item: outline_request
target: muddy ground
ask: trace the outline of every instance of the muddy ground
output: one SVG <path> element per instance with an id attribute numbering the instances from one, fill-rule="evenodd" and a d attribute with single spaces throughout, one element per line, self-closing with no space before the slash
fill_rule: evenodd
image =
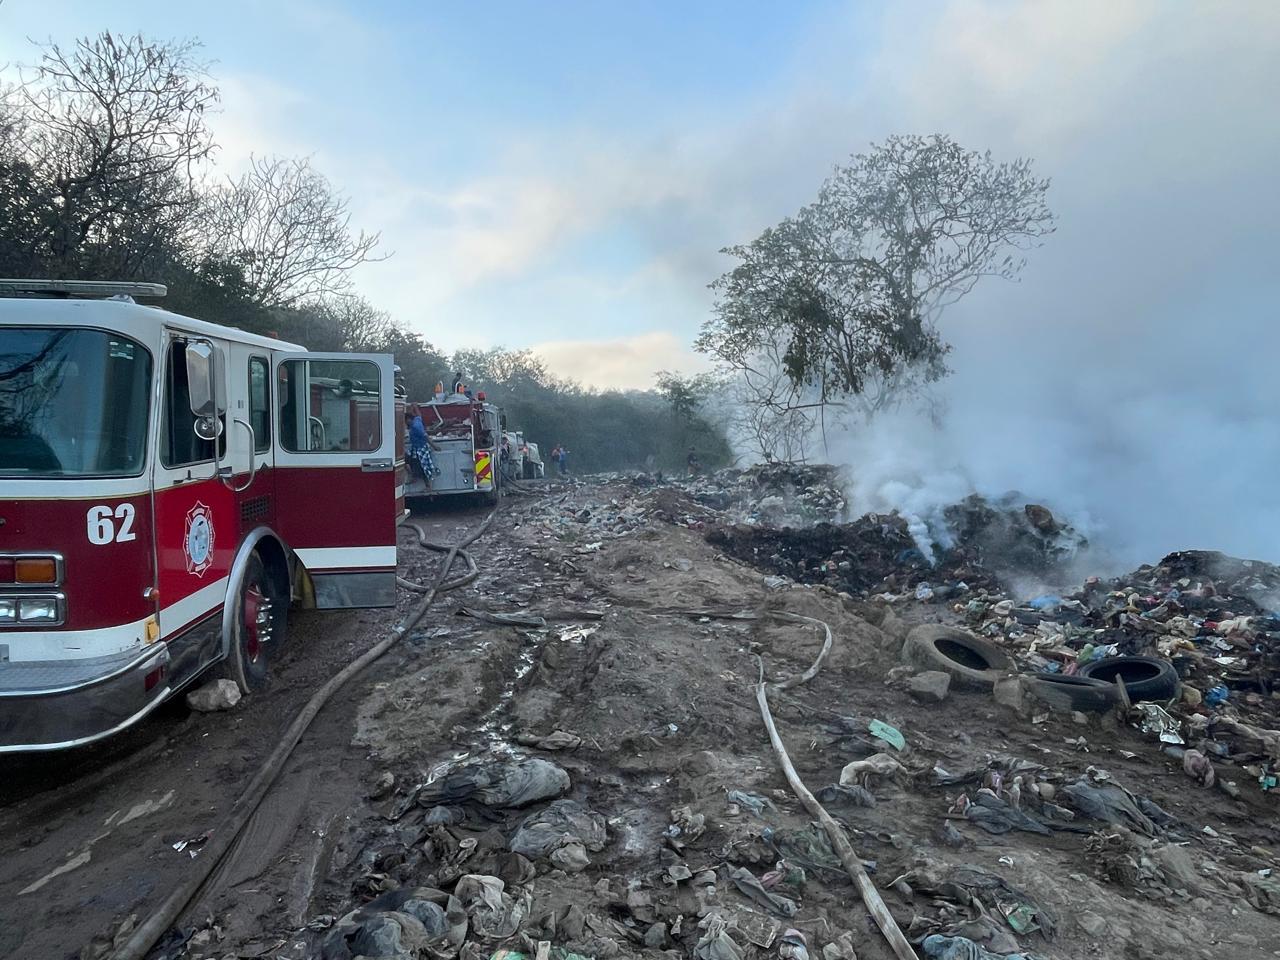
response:
<path id="1" fill-rule="evenodd" d="M 752 690 L 761 666 L 773 681 L 805 670 L 820 650 L 820 631 L 768 615 L 781 610 L 823 619 L 836 635 L 831 655 L 813 681 L 773 698 L 773 713 L 799 773 L 813 791 L 836 782 L 845 764 L 882 748 L 894 753 L 909 775 L 870 781 L 875 806 L 832 805 L 902 928 L 915 940 L 947 923 L 988 915 L 989 945 L 1049 958 L 1260 957 L 1280 955 L 1280 920 L 1252 905 L 1276 909 L 1247 879 L 1271 868 L 1276 825 L 1273 808 L 1199 787 L 1144 734 L 1113 721 L 1007 709 L 986 693 L 953 690 L 942 703 L 920 704 L 906 694 L 896 651 L 910 620 L 936 616 L 937 607 L 899 609 L 895 616 L 821 588 L 767 586 L 764 574 L 717 551 L 668 490 L 583 484 L 507 500 L 496 526 L 474 551 L 483 573 L 475 585 L 444 598 L 419 628 L 323 710 L 213 884 L 160 954 L 167 957 L 341 957 L 341 917 L 383 893 L 406 887 L 452 888 L 462 874 L 497 875 L 525 914 L 514 937 L 485 940 L 474 920 L 462 956 L 482 960 L 504 946 L 531 953 L 540 940 L 589 957 L 672 955 L 737 960 L 701 930 L 720 917 L 739 956 L 776 956 L 788 927 L 804 933 L 810 957 L 891 957 L 852 885 L 839 873 L 779 771 Z M 42 760 L 7 761 L 0 773 L 0 956 L 42 958 L 74 957 L 94 937 L 153 907 L 195 861 L 171 845 L 209 832 L 310 691 L 396 622 L 388 611 L 345 615 L 299 615 L 274 688 L 225 714 L 187 716 L 177 707 L 99 751 Z M 1078 832 L 990 834 L 948 811 L 965 786 L 933 786 L 933 768 L 982 770 L 996 756 L 1042 764 L 1045 781 L 1062 786 L 1095 767 L 1175 818 L 1155 839 L 1118 837 L 1138 852 L 1122 863 L 1092 839 L 1098 824 L 1074 824 Z M 488 768 L 525 755 L 545 758 L 569 772 L 569 798 L 602 816 L 608 836 L 585 865 L 511 856 L 509 840 L 531 811 L 462 803 L 442 812 L 414 803 L 415 787 L 462 763 Z M 982 911 L 929 880 L 969 866 L 1003 879 L 1005 905 L 1034 905 L 1041 933 L 989 906 Z M 729 872 L 745 868 L 796 907 L 791 917 L 741 893 Z M 463 607 L 543 616 L 545 629 L 496 625 L 457 613 Z M 906 737 L 903 751 L 871 742 L 868 721 L 889 723 Z M 426 580 L 436 560 L 404 540 L 408 575 Z M 426 521 L 442 540 L 478 518 L 435 514 Z M 552 750 L 520 745 L 559 732 L 576 748 Z M 759 814 L 728 798 L 733 790 L 767 799 Z"/>

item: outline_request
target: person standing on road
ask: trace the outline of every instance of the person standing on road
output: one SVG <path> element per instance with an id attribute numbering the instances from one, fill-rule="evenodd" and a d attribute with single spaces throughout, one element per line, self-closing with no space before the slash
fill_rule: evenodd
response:
<path id="1" fill-rule="evenodd" d="M 405 412 L 405 420 L 408 431 L 408 452 L 410 461 L 418 464 L 423 474 L 424 479 L 428 486 L 437 472 L 431 452 L 431 444 L 419 409 L 416 405 Z"/>

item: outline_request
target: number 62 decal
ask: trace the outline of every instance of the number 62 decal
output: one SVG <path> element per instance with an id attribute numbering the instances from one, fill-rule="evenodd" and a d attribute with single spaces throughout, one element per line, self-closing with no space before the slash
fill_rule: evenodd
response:
<path id="1" fill-rule="evenodd" d="M 100 505 L 90 508 L 87 514 L 87 536 L 92 544 L 99 545 L 132 541 L 137 538 L 133 530 L 135 511 L 133 504 L 125 502 L 113 508 L 108 505 Z M 118 528 L 114 521 L 119 521 Z"/>

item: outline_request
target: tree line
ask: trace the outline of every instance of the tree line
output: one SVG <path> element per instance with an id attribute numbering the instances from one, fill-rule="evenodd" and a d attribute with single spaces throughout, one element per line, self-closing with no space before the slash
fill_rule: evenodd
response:
<path id="1" fill-rule="evenodd" d="M 0 65 L 0 276 L 40 279 L 147 280 L 167 285 L 166 308 L 190 316 L 300 343 L 309 349 L 393 353 L 412 398 L 425 398 L 456 372 L 503 407 L 510 429 L 520 429 L 546 451 L 558 443 L 570 449 L 572 467 L 582 470 L 681 469 L 691 448 L 708 467 L 728 462 L 731 453 L 722 428 L 685 394 L 697 383 L 664 373 L 649 391 L 600 391 L 554 376 L 541 358 L 526 350 L 462 350 L 450 356 L 352 291 L 352 270 L 386 257 L 379 234 L 355 228 L 347 199 L 306 158 L 255 157 L 237 178 L 218 174 L 210 120 L 220 96 L 195 41 L 163 42 L 105 32 L 64 46 L 53 42 L 37 47 L 30 65 Z"/>

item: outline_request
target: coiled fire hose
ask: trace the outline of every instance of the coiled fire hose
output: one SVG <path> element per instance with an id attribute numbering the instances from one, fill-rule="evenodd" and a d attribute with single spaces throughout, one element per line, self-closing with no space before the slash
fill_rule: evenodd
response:
<path id="1" fill-rule="evenodd" d="M 470 584 L 478 575 L 478 567 L 465 549 L 483 535 L 497 515 L 495 510 L 473 531 L 458 543 L 447 545 L 430 543 L 424 530 L 414 520 L 403 523 L 416 531 L 420 545 L 430 550 L 447 554 L 432 585 L 428 587 L 397 577 L 397 584 L 425 595 L 388 635 L 330 679 L 310 699 L 283 734 L 279 743 L 236 800 L 222 822 L 213 830 L 200 858 L 192 863 L 196 869 L 134 931 L 113 955 L 112 960 L 142 960 L 196 897 L 231 847 L 279 775 L 299 741 L 321 709 L 340 688 L 393 647 L 418 623 L 440 594 Z M 468 571 L 451 580 L 445 580 L 458 556 L 464 560 Z"/>

